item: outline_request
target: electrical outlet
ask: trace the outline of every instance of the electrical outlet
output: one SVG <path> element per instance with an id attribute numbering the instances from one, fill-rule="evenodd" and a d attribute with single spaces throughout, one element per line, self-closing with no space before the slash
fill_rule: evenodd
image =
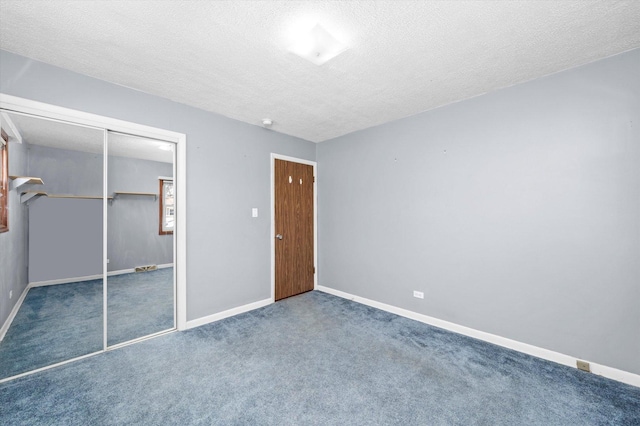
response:
<path id="1" fill-rule="evenodd" d="M 415 298 L 424 299 L 424 293 L 419 291 L 413 291 L 413 295 Z"/>
<path id="2" fill-rule="evenodd" d="M 12 290 L 10 290 L 9 294 L 10 300 L 12 297 L 12 292 L 13 294 Z"/>
<path id="3" fill-rule="evenodd" d="M 588 362 L 584 361 L 577 360 L 577 368 L 583 371 L 590 372 L 590 365 Z"/>

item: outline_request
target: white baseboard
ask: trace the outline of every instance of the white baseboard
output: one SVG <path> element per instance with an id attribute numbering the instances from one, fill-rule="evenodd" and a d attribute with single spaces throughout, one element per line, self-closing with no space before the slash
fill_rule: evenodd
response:
<path id="1" fill-rule="evenodd" d="M 100 279 L 104 276 L 101 274 L 97 274 L 95 275 L 83 276 L 79 277 L 65 278 L 52 280 L 48 280 L 28 283 L 28 287 L 38 287 L 51 285 L 72 283 L 93 280 Z M 126 269 L 107 272 L 107 276 L 113 276 L 131 273 L 135 273 L 135 268 L 129 268 L 131 269 Z M 157 269 L 161 269 L 173 267 L 173 262 L 168 264 L 157 265 Z"/>
<path id="2" fill-rule="evenodd" d="M 30 287 L 27 285 L 21 294 L 2 327 L 0 330 L 0 340 L 1 342 L 4 338 L 23 302 L 28 292 Z"/>
<path id="3" fill-rule="evenodd" d="M 633 386 L 640 387 L 640 375 L 621 370 L 611 367 L 591 362 L 590 364 L 591 373 L 598 375 L 617 381 L 628 384 Z M 573 367 L 576 367 L 574 362 Z M 578 360 L 574 358 L 576 361 Z"/>
<path id="4" fill-rule="evenodd" d="M 524 353 L 553 362 L 575 368 L 578 358 L 492 334 L 404 309 L 354 295 L 327 287 L 318 285 L 317 290 L 392 313 L 450 331 Z M 590 363 L 591 372 L 598 375 L 634 386 L 640 387 L 640 375 L 632 373 L 584 360 Z"/>
<path id="5" fill-rule="evenodd" d="M 109 271 L 107 272 L 107 276 L 114 276 L 126 274 L 135 273 L 135 269 L 133 268 L 129 268 L 131 269 L 126 269 L 113 271 Z M 102 278 L 102 275 L 100 275 L 100 278 Z"/>
<path id="6" fill-rule="evenodd" d="M 43 287 L 49 285 L 63 284 L 78 283 L 84 281 L 98 280 L 102 278 L 102 274 L 98 274 L 94 275 L 87 275 L 83 277 L 61 278 L 56 280 L 36 281 L 29 283 L 28 288 L 36 287 Z"/>
<path id="7" fill-rule="evenodd" d="M 186 329 L 189 329 L 200 326 L 217 321 L 233 316 L 253 310 L 266 306 L 274 302 L 269 298 L 263 300 L 251 303 L 234 308 L 214 314 L 193 320 L 187 321 L 186 325 Z"/>

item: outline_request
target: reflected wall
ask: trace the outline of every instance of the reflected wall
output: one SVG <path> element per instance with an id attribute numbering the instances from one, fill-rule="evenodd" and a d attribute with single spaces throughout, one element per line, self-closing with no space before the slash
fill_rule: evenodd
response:
<path id="1" fill-rule="evenodd" d="M 10 280 L 18 279 L 24 269 L 28 284 L 23 299 L 0 344 L 0 378 L 5 378 L 103 350 L 103 290 L 102 269 L 103 247 L 103 171 L 104 131 L 30 116 L 4 112 L 3 125 L 9 125 L 22 136 L 19 144 L 14 137 L 13 143 L 22 153 L 22 165 L 11 169 L 10 208 L 24 214 L 23 228 L 10 229 L 9 234 L 16 232 L 15 237 L 22 240 L 15 245 L 25 252 L 23 263 L 8 265 L 14 272 Z"/>
<path id="2" fill-rule="evenodd" d="M 174 328 L 175 324 L 174 245 L 173 233 L 160 233 L 162 202 L 159 181 L 173 179 L 174 159 L 173 144 L 109 131 L 107 140 L 108 152 L 108 193 L 112 195 L 108 208 L 108 230 L 107 327 L 107 342 L 109 346 L 115 345 Z"/>

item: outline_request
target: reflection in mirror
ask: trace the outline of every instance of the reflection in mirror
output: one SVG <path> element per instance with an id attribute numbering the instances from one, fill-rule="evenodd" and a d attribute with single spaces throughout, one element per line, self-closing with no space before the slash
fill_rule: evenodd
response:
<path id="1" fill-rule="evenodd" d="M 159 231 L 160 235 L 172 234 L 175 226 L 175 209 L 174 188 L 173 179 L 160 179 L 159 191 L 160 202 L 159 205 Z"/>
<path id="2" fill-rule="evenodd" d="M 111 346 L 160 332 L 175 328 L 175 296 L 173 232 L 161 232 L 172 226 L 173 214 L 173 171 L 174 153 L 173 144 L 156 140 L 109 132 L 107 140 L 108 152 L 108 193 L 115 197 L 109 204 L 107 216 L 107 250 L 108 264 L 107 293 L 107 344 Z"/>
<path id="3" fill-rule="evenodd" d="M 8 143 L 9 140 L 8 135 L 0 126 L 0 233 L 8 232 L 8 187 L 9 183 L 8 166 L 8 152 L 9 148 Z"/>
<path id="4" fill-rule="evenodd" d="M 103 350 L 103 150 L 104 134 L 101 130 L 2 111 L 2 126 L 8 134 L 10 187 L 8 193 L 9 232 L 0 234 L 0 276 L 2 284 L 0 303 L 0 379 Z"/>

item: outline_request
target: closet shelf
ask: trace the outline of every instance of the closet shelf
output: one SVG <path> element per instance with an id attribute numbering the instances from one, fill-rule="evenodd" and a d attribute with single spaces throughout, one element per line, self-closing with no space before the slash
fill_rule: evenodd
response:
<path id="1" fill-rule="evenodd" d="M 157 196 L 159 196 L 155 193 L 138 192 L 118 191 L 114 191 L 113 199 L 115 200 L 117 198 L 121 196 L 145 196 L 154 197 L 154 201 L 157 200 Z"/>
<path id="2" fill-rule="evenodd" d="M 50 198 L 59 198 L 80 199 L 103 199 L 103 197 L 102 196 L 98 196 L 78 195 L 68 195 L 52 194 L 47 196 Z M 109 200 L 113 199 L 113 197 L 107 197 L 108 201 Z"/>
<path id="3" fill-rule="evenodd" d="M 29 184 L 38 184 L 42 185 L 43 184 L 43 180 L 42 179 L 37 177 L 17 176 L 9 176 L 10 179 L 13 180 L 13 189 L 16 189 L 24 185 Z"/>
<path id="4" fill-rule="evenodd" d="M 102 196 L 75 195 L 53 194 L 49 194 L 45 192 L 41 191 L 26 191 L 21 193 L 21 202 L 24 203 L 30 200 L 38 198 L 44 196 L 48 198 L 54 198 L 77 199 L 102 199 Z M 108 200 L 112 200 L 114 197 L 107 197 Z"/>

